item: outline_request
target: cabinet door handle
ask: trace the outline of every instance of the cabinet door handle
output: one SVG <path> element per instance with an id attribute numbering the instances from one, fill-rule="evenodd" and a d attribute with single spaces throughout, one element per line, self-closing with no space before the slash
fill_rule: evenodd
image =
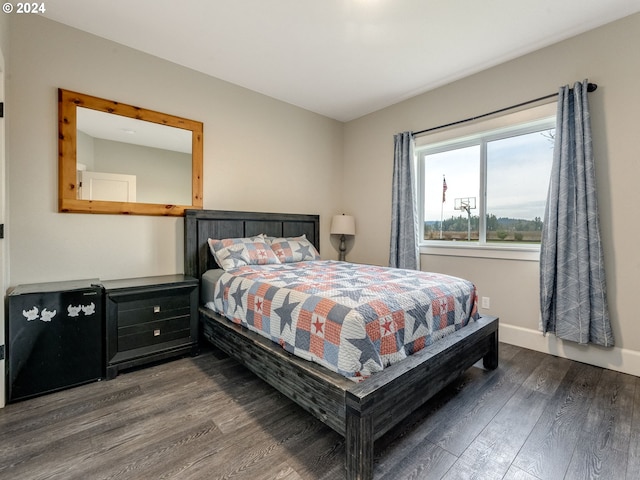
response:
<path id="1" fill-rule="evenodd" d="M 161 309 L 162 308 L 158 305 L 157 305 L 153 307 L 153 312 L 155 313 L 159 313 Z"/>

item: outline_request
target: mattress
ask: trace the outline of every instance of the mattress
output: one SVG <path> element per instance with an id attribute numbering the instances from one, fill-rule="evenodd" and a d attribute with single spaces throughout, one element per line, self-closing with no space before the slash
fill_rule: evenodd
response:
<path id="1" fill-rule="evenodd" d="M 226 271 L 220 270 L 205 272 L 202 283 L 202 299 L 206 306 L 231 320 L 274 341 L 293 354 L 314 362 L 357 382 L 401 360 L 478 318 L 476 289 L 472 282 L 448 275 L 326 260 L 317 260 L 284 264 L 248 265 Z"/>

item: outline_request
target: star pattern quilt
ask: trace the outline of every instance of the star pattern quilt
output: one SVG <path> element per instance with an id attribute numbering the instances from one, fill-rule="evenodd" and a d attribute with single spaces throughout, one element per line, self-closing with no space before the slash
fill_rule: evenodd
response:
<path id="1" fill-rule="evenodd" d="M 278 343 L 286 350 L 298 356 L 318 363 L 350 379 L 358 381 L 420 350 L 442 337 L 461 328 L 478 318 L 476 289 L 472 282 L 448 275 L 327 260 L 317 260 L 283 264 L 247 265 L 224 272 L 215 285 L 214 300 L 206 305 L 231 320 Z"/>

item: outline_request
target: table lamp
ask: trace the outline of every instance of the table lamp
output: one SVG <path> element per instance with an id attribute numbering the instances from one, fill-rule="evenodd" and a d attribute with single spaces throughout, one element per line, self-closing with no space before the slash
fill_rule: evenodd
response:
<path id="1" fill-rule="evenodd" d="M 335 215 L 332 219 L 330 233 L 336 235 L 340 235 L 339 258 L 340 261 L 345 261 L 345 254 L 346 250 L 345 235 L 355 235 L 355 220 L 353 216 L 341 214 L 343 215 Z"/>

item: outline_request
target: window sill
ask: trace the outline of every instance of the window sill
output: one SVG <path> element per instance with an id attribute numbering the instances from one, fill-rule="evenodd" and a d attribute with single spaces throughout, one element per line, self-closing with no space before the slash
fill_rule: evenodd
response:
<path id="1" fill-rule="evenodd" d="M 451 242 L 434 242 L 427 244 L 423 244 L 419 246 L 420 254 L 433 255 L 484 258 L 526 261 L 532 261 L 539 262 L 540 254 L 540 249 L 539 245 L 522 246 L 514 247 L 504 246 L 482 245 L 478 244 L 452 245 Z"/>

